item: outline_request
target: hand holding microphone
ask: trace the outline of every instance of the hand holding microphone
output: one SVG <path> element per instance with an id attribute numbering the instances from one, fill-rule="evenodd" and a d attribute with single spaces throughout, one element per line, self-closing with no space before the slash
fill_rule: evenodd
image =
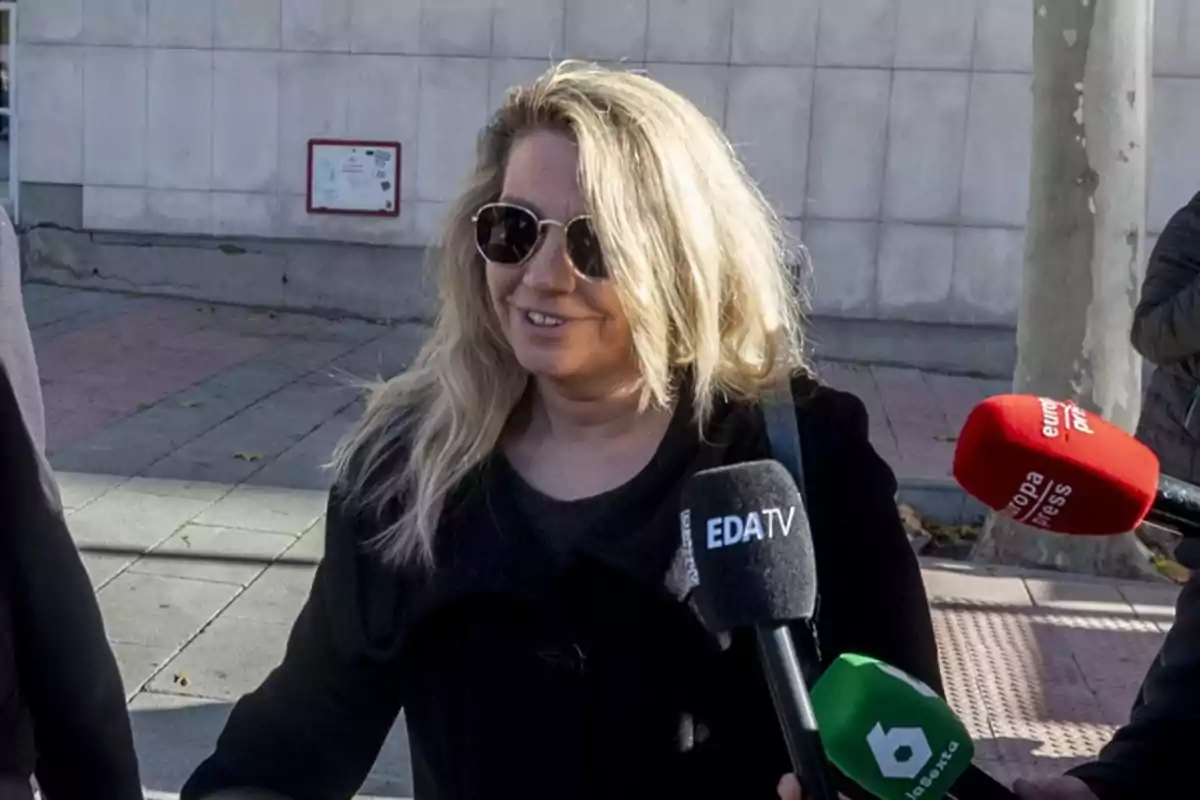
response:
<path id="1" fill-rule="evenodd" d="M 804 800 L 804 796 L 799 782 L 796 778 L 794 774 L 789 773 L 782 778 L 777 788 L 777 792 L 780 800 Z M 839 800 L 848 800 L 845 796 L 839 793 L 837 796 Z"/>
<path id="2" fill-rule="evenodd" d="M 1073 404 L 1045 398 L 1010 394 L 987 398 L 972 410 L 957 441 L 953 470 L 955 478 L 968 493 L 1002 515 L 1047 532 L 1081 535 L 1114 535 L 1124 533 L 1147 521 L 1175 529 L 1186 537 L 1200 537 L 1200 488 L 1160 474 L 1157 457 L 1148 447 L 1108 421 Z M 1095 794 L 1078 777 L 1062 776 L 1034 781 L 1018 780 L 1014 787 L 1019 800 L 1096 800 Z"/>

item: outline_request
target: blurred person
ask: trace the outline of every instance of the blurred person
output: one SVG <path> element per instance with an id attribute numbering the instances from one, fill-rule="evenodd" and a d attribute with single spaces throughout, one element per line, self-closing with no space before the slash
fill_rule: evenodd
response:
<path id="1" fill-rule="evenodd" d="M 123 687 L 90 581 L 66 525 L 56 484 L 44 454 L 45 438 L 39 378 L 21 297 L 19 258 L 15 231 L 0 207 L 0 477 L 0 668 L 0 800 L 25 800 L 32 797 L 31 778 L 34 774 L 45 800 L 140 800 L 142 794 Z"/>
<path id="2" fill-rule="evenodd" d="M 1155 367 L 1147 388 L 1136 434 L 1157 455 L 1163 473 L 1191 483 L 1200 483 L 1200 222 L 1200 197 L 1199 193 L 1169 219 L 1150 256 L 1130 338 L 1136 350 Z M 1020 796 L 1029 800 L 1114 800 L 1144 796 L 1156 787 L 1165 793 L 1183 779 L 1177 770 L 1187 761 L 1180 745 L 1195 738 L 1200 719 L 1200 580 L 1194 573 L 1178 598 L 1175 622 L 1142 685 L 1127 724 L 1121 727 L 1095 760 L 1072 771 L 1070 775 L 1038 782 L 1021 782 L 1018 787 Z M 1194 554 L 1195 542 L 1181 543 Z"/>
<path id="3" fill-rule="evenodd" d="M 1195 741 L 1200 725 L 1200 580 L 1194 572 L 1177 600 L 1175 621 L 1141 686 L 1128 721 L 1094 759 L 1070 771 L 1068 775 L 1036 781 L 1019 781 L 1015 788 L 1024 800 L 1114 800 L 1173 795 L 1184 782 L 1188 753 L 1187 742 Z M 1198 193 L 1168 221 L 1150 256 L 1130 336 L 1135 349 L 1155 367 L 1146 390 L 1136 436 L 1156 453 L 1163 473 L 1191 483 L 1200 483 L 1200 197 Z M 1178 555 L 1182 559 L 1182 548 L 1197 544 L 1184 539 Z"/>
<path id="4" fill-rule="evenodd" d="M 713 636 L 692 610 L 680 546 L 679 492 L 688 477 L 700 469 L 770 456 L 758 400 L 772 387 L 790 379 L 800 428 L 820 593 L 815 627 L 825 664 L 847 650 L 877 656 L 941 690 L 938 656 L 922 579 L 894 502 L 897 480 L 870 444 L 864 404 L 812 378 L 802 350 L 802 317 L 781 226 L 717 127 L 685 99 L 646 76 L 568 62 L 509 94 L 484 131 L 470 183 L 450 212 L 437 257 L 441 307 L 432 335 L 412 367 L 375 389 L 364 416 L 340 446 L 327 512 L 326 552 L 278 667 L 235 706 L 212 754 L 183 788 L 182 799 L 275 797 L 305 800 L 348 798 L 363 784 L 400 709 L 404 708 L 417 798 L 796 798 L 786 750 L 750 631 Z M 838 789 L 855 798 L 870 796 L 843 780 Z"/>
<path id="5" fill-rule="evenodd" d="M 1177 599 L 1174 622 L 1145 677 L 1133 706 L 1128 723 L 1120 727 L 1094 760 L 1074 768 L 1065 776 L 1037 781 L 1019 781 L 1015 787 L 1020 800 L 1138 800 L 1142 798 L 1182 796 L 1193 791 L 1182 788 L 1191 785 L 1189 760 L 1200 732 L 1200 577 L 1194 572 Z"/>
<path id="6" fill-rule="evenodd" d="M 44 410 L 40 379 L 23 301 L 21 286 L 21 271 L 19 245 L 10 218 L 0 205 L 0 327 L 0 361 L 8 372 L 24 422 L 38 452 L 44 454 L 46 445 Z"/>
<path id="7" fill-rule="evenodd" d="M 1163 472 L 1180 480 L 1200 484 L 1200 193 L 1169 219 L 1150 256 L 1138 306 L 1135 310 L 1131 339 L 1136 351 L 1155 366 L 1146 390 L 1136 435 L 1157 454 Z"/>
<path id="8" fill-rule="evenodd" d="M 1190 483 L 1200 484 L 1200 193 L 1170 218 L 1150 256 L 1139 302 L 1135 310 L 1131 339 L 1136 349 L 1154 368 L 1145 390 L 1136 436 L 1157 455 L 1163 473 Z M 1200 567 L 1200 540 L 1186 537 L 1178 541 L 1171 555 L 1191 570 Z"/>

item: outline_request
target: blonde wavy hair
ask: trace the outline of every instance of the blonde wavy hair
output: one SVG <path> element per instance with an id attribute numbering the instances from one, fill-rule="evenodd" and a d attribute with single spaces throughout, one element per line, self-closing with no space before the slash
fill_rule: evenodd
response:
<path id="1" fill-rule="evenodd" d="M 744 170 L 718 126 L 683 97 L 644 75 L 570 61 L 553 66 L 529 86 L 512 88 L 480 137 L 477 162 L 466 189 L 452 207 L 432 262 L 438 273 L 440 308 L 432 333 L 410 369 L 371 389 L 366 413 L 335 450 L 333 465 L 344 493 L 361 510 L 374 511 L 387 525 L 371 543 L 388 562 L 432 565 L 439 517 L 453 488 L 496 449 L 511 415 L 527 389 L 529 377 L 516 360 L 500 328 L 488 295 L 484 264 L 475 247 L 471 216 L 480 206 L 499 197 L 509 152 L 524 134 L 541 128 L 564 132 L 578 145 L 581 190 L 592 215 L 603 256 L 631 325 L 635 356 L 640 367 L 642 408 L 672 406 L 680 372 L 688 369 L 697 423 L 703 428 L 718 396 L 754 401 L 769 383 L 807 368 L 803 347 L 803 314 L 796 265 L 808 263 L 802 245 L 788 241 L 775 214 Z"/>

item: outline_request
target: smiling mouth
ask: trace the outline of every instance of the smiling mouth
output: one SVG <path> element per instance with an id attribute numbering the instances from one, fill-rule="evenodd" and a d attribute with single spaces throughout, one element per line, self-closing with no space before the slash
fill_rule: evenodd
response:
<path id="1" fill-rule="evenodd" d="M 536 311 L 528 311 L 523 311 L 523 315 L 528 322 L 536 327 L 547 328 L 554 328 L 559 327 L 566 323 L 568 320 L 564 318 Z"/>

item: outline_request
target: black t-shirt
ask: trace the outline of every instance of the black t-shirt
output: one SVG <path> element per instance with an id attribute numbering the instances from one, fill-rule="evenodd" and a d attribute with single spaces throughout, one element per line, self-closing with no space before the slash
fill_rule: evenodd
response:
<path id="1" fill-rule="evenodd" d="M 563 500 L 550 497 L 529 484 L 502 454 L 494 459 L 498 479 L 496 487 L 505 494 L 525 527 L 543 540 L 550 550 L 560 557 L 566 556 L 582 536 L 602 543 L 613 535 L 613 527 L 601 524 L 610 521 L 613 509 L 629 508 L 633 499 L 646 490 L 678 477 L 668 474 L 673 471 L 682 472 L 699 447 L 695 436 L 688 436 L 687 413 L 685 405 L 676 411 L 655 453 L 647 465 L 628 481 L 612 489 L 592 496 L 571 500 Z"/>
<path id="2" fill-rule="evenodd" d="M 492 458 L 492 478 L 488 491 L 500 494 L 523 528 L 536 536 L 555 557 L 562 561 L 581 544 L 586 549 L 606 551 L 614 546 L 621 548 L 626 535 L 637 528 L 629 523 L 661 505 L 664 495 L 686 475 L 701 447 L 691 417 L 691 403 L 679 403 L 653 457 L 633 478 L 607 491 L 574 500 L 558 500 L 529 485 L 501 452 Z"/>
<path id="3" fill-rule="evenodd" d="M 593 496 L 572 500 L 561 500 L 546 495 L 529 484 L 511 465 L 506 459 L 498 459 L 498 466 L 502 483 L 524 525 L 535 534 L 557 555 L 562 556 L 569 552 L 577 537 L 591 530 L 607 509 L 620 502 L 622 494 L 628 492 L 629 483 Z"/>

